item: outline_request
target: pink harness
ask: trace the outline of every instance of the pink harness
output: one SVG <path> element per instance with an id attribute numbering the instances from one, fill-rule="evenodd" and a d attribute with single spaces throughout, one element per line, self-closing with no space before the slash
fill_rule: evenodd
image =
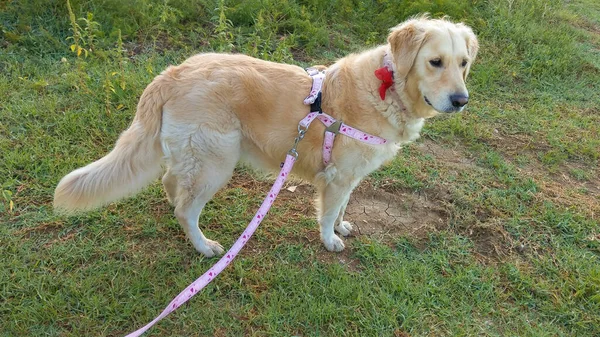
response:
<path id="1" fill-rule="evenodd" d="M 306 129 L 315 118 L 320 120 L 326 127 L 323 145 L 323 161 L 325 165 L 329 164 L 331 157 L 335 136 L 339 133 L 368 144 L 375 145 L 387 144 L 387 140 L 380 137 L 371 135 L 349 126 L 327 114 L 321 111 L 319 103 L 318 111 L 311 111 L 305 118 L 300 121 L 299 125 Z M 313 79 L 313 84 L 310 94 L 304 99 L 304 104 L 309 105 L 314 104 L 319 98 L 325 77 L 325 72 L 310 67 L 307 72 Z"/>
<path id="2" fill-rule="evenodd" d="M 127 335 L 126 337 L 136 337 L 141 335 L 159 321 L 171 313 L 198 293 L 229 265 L 250 238 L 266 215 L 282 187 L 292 168 L 298 156 L 296 149 L 299 142 L 303 139 L 308 128 L 312 121 L 319 119 L 326 127 L 323 149 L 323 163 L 328 164 L 331 158 L 333 143 L 336 134 L 340 133 L 368 144 L 377 145 L 387 143 L 385 139 L 367 134 L 349 126 L 320 111 L 313 111 L 300 121 L 298 128 L 298 134 L 291 149 L 288 153 L 275 182 L 256 214 L 242 234 L 229 250 L 225 253 L 223 257 L 201 276 L 193 282 L 174 298 L 164 310 L 153 320 L 143 327 Z M 325 73 L 308 69 L 309 73 L 313 78 L 313 85 L 310 95 L 304 100 L 304 104 L 313 104 L 321 91 Z"/>

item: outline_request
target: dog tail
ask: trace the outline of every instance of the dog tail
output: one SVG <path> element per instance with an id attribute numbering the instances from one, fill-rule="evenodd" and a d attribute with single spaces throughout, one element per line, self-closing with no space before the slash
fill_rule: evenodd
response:
<path id="1" fill-rule="evenodd" d="M 131 195 L 137 192 L 147 185 L 161 173 L 161 161 L 163 154 L 160 143 L 160 133 L 162 121 L 162 109 L 169 97 L 169 79 L 167 75 L 161 74 L 144 90 L 137 107 L 137 113 L 129 128 L 121 134 L 113 150 L 102 158 L 63 177 L 56 188 L 54 196 L 54 207 L 57 212 L 68 213 L 89 210 Z"/>

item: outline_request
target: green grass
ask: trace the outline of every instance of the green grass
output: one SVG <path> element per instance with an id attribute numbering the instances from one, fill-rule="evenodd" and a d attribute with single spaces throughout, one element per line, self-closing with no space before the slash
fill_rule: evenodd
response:
<path id="1" fill-rule="evenodd" d="M 0 336 L 36 336 L 123 335 L 151 321 L 178 292 L 217 261 L 200 257 L 186 240 L 157 182 L 135 197 L 77 217 L 60 217 L 52 213 L 52 192 L 61 176 L 104 155 L 132 119 L 139 95 L 157 73 L 195 53 L 214 50 L 240 52 L 265 59 L 302 65 L 329 63 L 346 54 L 384 42 L 387 29 L 411 15 L 427 11 L 437 17 L 445 14 L 470 24 L 480 37 L 481 51 L 468 82 L 472 99 L 466 113 L 429 120 L 418 143 L 405 147 L 394 162 L 371 175 L 365 184 L 407 198 L 419 198 L 422 215 L 436 209 L 442 221 L 424 231 L 404 232 L 381 239 L 361 233 L 348 240 L 344 254 L 327 253 L 320 244 L 310 194 L 284 192 L 241 256 L 198 296 L 153 328 L 148 336 L 212 335 L 217 336 L 600 336 L 600 185 L 598 165 L 600 160 L 600 5 L 594 0 L 558 1 L 386 1 L 314 0 L 196 1 L 182 0 L 72 1 L 73 22 L 66 1 L 33 0 L 0 2 L 0 272 Z M 204 232 L 227 247 L 234 242 L 268 190 L 270 182 L 240 169 L 232 182 L 209 203 L 200 219 Z"/>

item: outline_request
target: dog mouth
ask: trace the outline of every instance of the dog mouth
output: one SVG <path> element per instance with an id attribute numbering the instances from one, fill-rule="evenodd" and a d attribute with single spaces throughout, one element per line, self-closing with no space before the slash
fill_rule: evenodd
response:
<path id="1" fill-rule="evenodd" d="M 428 105 L 433 107 L 432 103 L 430 102 L 426 96 L 423 96 L 425 101 Z"/>
<path id="2" fill-rule="evenodd" d="M 425 96 L 423 96 L 424 100 L 426 103 L 437 111 L 445 113 L 452 113 L 459 112 L 463 110 L 463 107 L 451 107 L 443 110 L 439 110 L 435 108 L 428 98 Z"/>

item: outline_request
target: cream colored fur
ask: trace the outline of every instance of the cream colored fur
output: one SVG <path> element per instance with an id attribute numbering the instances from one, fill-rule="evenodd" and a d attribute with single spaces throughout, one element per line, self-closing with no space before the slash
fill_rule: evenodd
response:
<path id="1" fill-rule="evenodd" d="M 241 55 L 219 54 L 198 54 L 178 66 L 172 66 L 156 77 L 143 93 L 132 125 L 120 137 L 114 149 L 106 156 L 65 176 L 56 187 L 54 203 L 56 210 L 69 212 L 90 209 L 135 193 L 158 176 L 163 164 L 168 168 L 162 179 L 169 201 L 175 206 L 175 214 L 195 248 L 207 256 L 223 253 L 221 245 L 204 237 L 198 226 L 198 218 L 204 206 L 230 178 L 237 163 L 241 161 L 262 169 L 276 171 L 292 144 L 297 131 L 297 124 L 310 110 L 303 102 L 311 87 L 312 80 L 301 67 L 264 61 Z M 323 110 L 351 126 L 388 140 L 387 145 L 371 146 L 341 135 L 336 137 L 330 165 L 324 167 L 321 150 L 324 128 L 319 122 L 313 123 L 298 148 L 299 157 L 292 174 L 316 185 L 322 242 L 329 251 L 341 251 L 345 245 L 333 230 L 345 236 L 351 233 L 352 225 L 342 219 L 351 192 L 364 177 L 394 157 L 401 145 L 417 139 L 425 119 L 441 112 L 460 111 L 452 106 L 449 96 L 456 93 L 466 94 L 465 79 L 478 50 L 477 40 L 470 28 L 444 20 L 432 20 L 423 17 L 409 20 L 392 29 L 386 45 L 341 59 L 328 68 L 323 90 Z M 390 54 L 394 63 L 395 94 L 388 94 L 385 100 L 380 99 L 378 89 L 381 83 L 374 75 L 374 71 L 381 67 L 385 53 Z M 432 67 L 431 59 L 441 59 L 443 67 Z M 400 110 L 399 97 L 407 111 Z"/>

